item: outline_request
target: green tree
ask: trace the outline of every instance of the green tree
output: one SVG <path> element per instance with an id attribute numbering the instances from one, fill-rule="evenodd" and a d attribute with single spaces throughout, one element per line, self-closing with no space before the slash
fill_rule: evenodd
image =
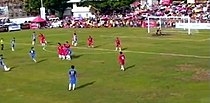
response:
<path id="1" fill-rule="evenodd" d="M 134 2 L 135 1 L 137 0 L 82 0 L 81 6 L 82 5 L 84 6 L 91 5 L 95 7 L 101 11 L 101 13 L 112 13 L 114 11 L 121 11 L 125 9 L 125 8 L 129 8 L 130 4 Z"/>
<path id="2" fill-rule="evenodd" d="M 43 0 L 43 4 L 47 11 L 47 9 L 48 9 L 58 12 L 60 16 L 62 15 L 64 11 L 68 6 L 69 4 L 66 2 L 69 0 Z M 33 12 L 39 13 L 39 9 L 41 6 L 41 0 L 26 0 L 25 3 L 25 8 L 26 10 L 29 14 Z"/>

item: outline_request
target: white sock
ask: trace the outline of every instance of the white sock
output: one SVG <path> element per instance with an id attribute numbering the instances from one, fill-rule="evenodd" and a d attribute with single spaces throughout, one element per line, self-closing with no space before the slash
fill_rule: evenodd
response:
<path id="1" fill-rule="evenodd" d="M 14 51 L 14 48 L 12 46 L 12 51 Z"/>
<path id="2" fill-rule="evenodd" d="M 121 51 L 121 47 L 119 47 L 119 51 Z"/>
<path id="3" fill-rule="evenodd" d="M 66 58 L 67 60 L 71 60 L 71 56 L 69 55 L 67 55 Z"/>
<path id="4" fill-rule="evenodd" d="M 122 65 L 121 65 L 121 70 L 125 71 L 124 70 L 124 66 Z"/>
<path id="5" fill-rule="evenodd" d="M 73 83 L 73 88 L 71 89 L 75 90 L 76 85 L 74 84 Z"/>
<path id="6" fill-rule="evenodd" d="M 117 51 L 118 50 L 117 46 L 115 50 Z"/>
<path id="7" fill-rule="evenodd" d="M 75 43 L 74 46 L 77 46 L 77 43 Z"/>
<path id="8" fill-rule="evenodd" d="M 38 62 L 34 59 L 33 60 L 34 62 Z"/>
<path id="9" fill-rule="evenodd" d="M 65 56 L 63 54 L 61 58 L 63 61 L 65 58 Z"/>
<path id="10" fill-rule="evenodd" d="M 71 83 L 69 83 L 69 89 L 67 90 L 71 90 Z"/>

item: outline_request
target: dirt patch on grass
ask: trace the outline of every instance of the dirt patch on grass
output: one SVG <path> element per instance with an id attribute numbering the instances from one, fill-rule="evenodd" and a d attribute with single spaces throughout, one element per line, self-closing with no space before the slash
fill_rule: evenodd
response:
<path id="1" fill-rule="evenodd" d="M 176 71 L 179 72 L 192 71 L 193 68 L 195 68 L 193 65 L 189 64 L 180 64 L 182 65 L 177 65 Z"/>
<path id="2" fill-rule="evenodd" d="M 176 71 L 179 72 L 189 72 L 193 74 L 191 76 L 187 78 L 188 77 L 178 77 L 175 79 L 186 81 L 190 80 L 197 81 L 206 81 L 210 80 L 210 70 L 206 70 L 202 68 L 194 66 L 195 65 L 187 64 L 180 64 L 182 65 L 177 65 Z"/>
<path id="3" fill-rule="evenodd" d="M 197 81 L 206 81 L 210 80 L 210 71 L 209 71 L 202 69 L 196 69 L 193 74 L 192 76 L 192 80 Z"/>

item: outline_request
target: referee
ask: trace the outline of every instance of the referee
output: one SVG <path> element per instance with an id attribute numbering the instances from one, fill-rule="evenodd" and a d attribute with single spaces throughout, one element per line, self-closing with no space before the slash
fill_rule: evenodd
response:
<path id="1" fill-rule="evenodd" d="M 4 48 L 4 39 L 2 37 L 0 41 L 1 46 L 1 50 L 5 49 Z"/>

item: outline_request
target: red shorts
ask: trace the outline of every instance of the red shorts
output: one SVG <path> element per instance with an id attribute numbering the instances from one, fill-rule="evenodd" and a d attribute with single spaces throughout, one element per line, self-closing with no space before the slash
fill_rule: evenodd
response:
<path id="1" fill-rule="evenodd" d="M 116 44 L 116 47 L 121 47 L 121 45 L 120 44 Z"/>
<path id="2" fill-rule="evenodd" d="M 125 63 L 125 61 L 120 61 L 120 63 L 119 61 L 120 65 L 124 65 Z"/>
<path id="3" fill-rule="evenodd" d="M 88 42 L 88 46 L 94 45 L 93 44 L 93 42 Z"/>

